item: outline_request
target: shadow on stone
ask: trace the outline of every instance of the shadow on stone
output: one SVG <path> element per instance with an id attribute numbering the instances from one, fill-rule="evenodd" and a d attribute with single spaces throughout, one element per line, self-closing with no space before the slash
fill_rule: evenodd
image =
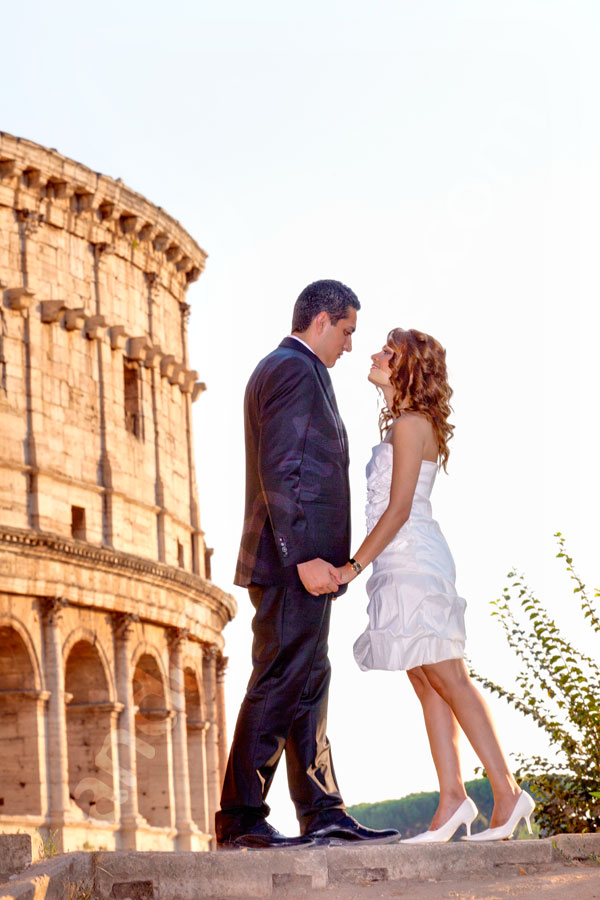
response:
<path id="1" fill-rule="evenodd" d="M 275 873 L 272 875 L 273 895 L 280 896 L 286 893 L 290 890 L 305 889 L 312 889 L 312 876 L 308 875 L 289 873 Z"/>
<path id="2" fill-rule="evenodd" d="M 131 882 L 116 883 L 112 885 L 111 898 L 115 898 L 115 900 L 154 900 L 153 881 L 133 881 Z"/>
<path id="3" fill-rule="evenodd" d="M 364 885 L 387 881 L 389 880 L 389 873 L 387 868 L 380 867 L 376 868 L 368 867 L 362 867 L 358 868 L 347 868 L 341 872 L 337 873 L 336 881 L 340 883 L 356 884 L 360 884 Z"/>

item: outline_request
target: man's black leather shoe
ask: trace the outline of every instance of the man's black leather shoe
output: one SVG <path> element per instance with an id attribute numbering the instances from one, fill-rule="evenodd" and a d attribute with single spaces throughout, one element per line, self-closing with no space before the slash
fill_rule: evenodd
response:
<path id="1" fill-rule="evenodd" d="M 250 826 L 242 833 L 230 834 L 217 841 L 217 847 L 227 849 L 266 849 L 281 848 L 298 849 L 315 845 L 314 840 L 309 836 L 288 837 L 280 833 L 266 821 L 262 820 Z"/>
<path id="2" fill-rule="evenodd" d="M 390 843 L 396 841 L 400 838 L 400 833 L 394 829 L 387 829 L 375 830 L 363 826 L 352 817 L 347 814 L 335 821 L 320 826 L 312 829 L 308 828 L 305 833 L 320 844 L 332 842 L 336 844 L 355 842 Z"/>

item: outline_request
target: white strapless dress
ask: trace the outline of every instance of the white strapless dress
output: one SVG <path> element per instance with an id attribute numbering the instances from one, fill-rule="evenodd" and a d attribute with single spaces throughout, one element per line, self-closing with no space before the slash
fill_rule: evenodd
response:
<path id="1" fill-rule="evenodd" d="M 406 670 L 422 664 L 464 657 L 465 631 L 464 618 L 465 600 L 457 595 L 455 587 L 455 565 L 448 546 L 438 524 L 432 517 L 430 498 L 437 471 L 437 462 L 422 461 L 409 519 L 374 561 L 372 574 L 367 583 L 369 625 L 354 644 L 354 656 L 361 669 Z M 371 531 L 388 505 L 392 473 L 393 448 L 390 443 L 382 442 L 374 448 L 367 470 L 367 532 Z"/>

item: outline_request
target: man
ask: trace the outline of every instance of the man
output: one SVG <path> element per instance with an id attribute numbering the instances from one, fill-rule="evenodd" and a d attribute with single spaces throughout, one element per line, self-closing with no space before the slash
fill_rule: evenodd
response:
<path id="1" fill-rule="evenodd" d="M 258 364 L 248 383 L 245 398 L 246 486 L 245 521 L 234 583 L 248 587 L 254 610 L 253 670 L 239 714 L 225 776 L 220 810 L 216 815 L 216 836 L 220 846 L 259 847 L 310 845 L 316 840 L 380 840 L 397 836 L 395 831 L 377 832 L 364 828 L 347 814 L 336 781 L 326 729 L 327 702 L 330 673 L 327 643 L 332 597 L 342 593 L 334 567 L 347 563 L 350 543 L 350 516 L 347 439 L 327 369 L 333 367 L 344 351 L 350 352 L 360 303 L 352 291 L 338 281 L 317 281 L 303 290 L 294 307 L 292 334 Z M 269 810 L 265 800 L 284 748 L 290 794 L 295 805 L 302 837 L 288 838 L 278 833 L 266 820 Z"/>

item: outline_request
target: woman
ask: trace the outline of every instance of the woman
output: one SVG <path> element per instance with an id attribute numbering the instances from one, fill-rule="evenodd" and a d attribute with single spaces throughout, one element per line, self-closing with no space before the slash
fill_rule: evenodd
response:
<path id="1" fill-rule="evenodd" d="M 354 654 L 361 669 L 405 669 L 421 703 L 440 790 L 439 804 L 429 830 L 404 842 L 446 842 L 463 823 L 467 829 L 465 840 L 479 841 L 509 838 L 523 818 L 531 834 L 530 817 L 535 805 L 531 796 L 517 786 L 502 753 L 486 703 L 470 680 L 464 662 L 464 600 L 456 594 L 454 562 L 444 538 L 431 514 L 430 495 L 439 465 L 446 469 L 453 426 L 449 422 L 451 389 L 448 383 L 444 349 L 434 338 L 415 330 L 393 329 L 380 353 L 373 354 L 369 380 L 382 391 L 386 403 L 380 416 L 381 443 L 375 447 L 368 468 L 367 536 L 352 559 L 337 572 L 342 583 L 351 581 L 372 561 L 374 570 L 367 584 L 369 625 L 355 643 Z M 494 807 L 489 829 L 471 836 L 470 827 L 478 812 L 473 802 L 466 794 L 461 775 L 458 742 L 460 725 L 484 766 L 493 789 Z"/>

